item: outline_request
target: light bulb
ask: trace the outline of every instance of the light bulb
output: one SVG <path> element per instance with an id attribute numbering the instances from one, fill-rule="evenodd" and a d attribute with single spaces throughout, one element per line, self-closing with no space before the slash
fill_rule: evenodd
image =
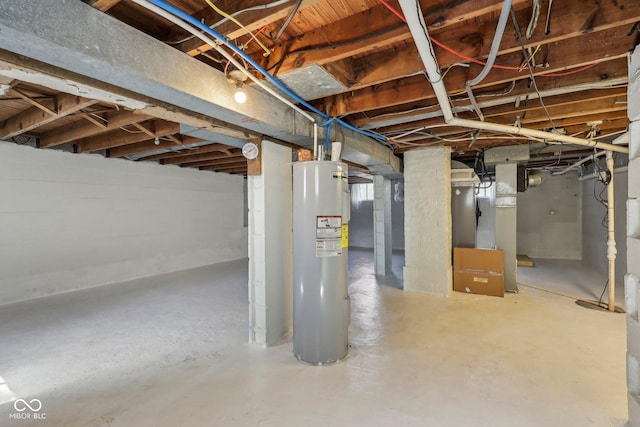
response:
<path id="1" fill-rule="evenodd" d="M 157 137 L 154 138 L 154 143 L 155 145 L 159 145 L 160 143 L 159 138 Z"/>
<path id="2" fill-rule="evenodd" d="M 236 91 L 234 95 L 234 97 L 235 101 L 241 104 L 245 103 L 247 99 L 247 96 L 245 92 L 239 87 Z"/>

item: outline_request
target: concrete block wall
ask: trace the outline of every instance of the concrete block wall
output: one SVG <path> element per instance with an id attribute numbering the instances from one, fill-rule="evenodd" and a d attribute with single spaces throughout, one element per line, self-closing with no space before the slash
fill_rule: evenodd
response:
<path id="1" fill-rule="evenodd" d="M 640 427 L 640 323 L 638 317 L 640 286 L 640 221 L 640 162 L 640 76 L 640 46 L 637 46 L 630 59 L 628 97 L 629 101 L 628 112 L 631 121 L 630 130 L 630 148 L 628 172 L 627 229 L 627 273 L 625 277 L 625 294 L 627 317 L 627 383 L 628 389 L 629 427 Z"/>
<path id="2" fill-rule="evenodd" d="M 250 342 L 263 345 L 274 344 L 291 333 L 292 327 L 293 275 L 292 254 L 292 188 L 291 149 L 268 141 L 263 141 L 261 147 L 262 175 L 248 176 L 249 234 L 249 292 L 250 314 Z"/>
<path id="3" fill-rule="evenodd" d="M 597 193 L 604 186 L 594 178 L 582 180 L 583 194 L 582 208 L 583 226 L 583 245 L 582 258 L 585 263 L 594 267 L 604 275 L 608 275 L 607 243 L 608 235 L 608 229 L 602 226 L 602 221 L 607 209 L 594 198 L 594 185 Z M 626 252 L 627 220 L 628 172 L 623 171 L 614 173 L 615 236 L 617 253 L 616 264 L 616 283 L 620 285 L 624 282 L 624 276 L 627 271 Z M 605 189 L 603 196 L 607 198 Z"/>
<path id="4" fill-rule="evenodd" d="M 374 249 L 373 217 L 374 200 L 368 200 L 362 201 L 358 204 L 352 201 L 351 206 L 351 219 L 349 223 L 349 246 L 352 247 Z M 394 200 L 394 186 L 397 182 L 391 181 L 391 203 L 392 249 L 395 251 L 404 251 L 404 202 Z"/>
<path id="5" fill-rule="evenodd" d="M 391 201 L 391 183 L 389 179 L 377 174 L 374 178 L 374 244 L 375 272 L 379 275 L 386 275 L 390 273 L 392 269 L 392 224 Z"/>
<path id="6" fill-rule="evenodd" d="M 405 250 L 404 289 L 410 291 L 419 291 L 447 297 L 452 289 L 451 206 L 451 151 L 449 147 L 439 147 L 406 152 L 404 159 L 405 189 Z"/>
<path id="7" fill-rule="evenodd" d="M 0 141 L 0 287 L 0 304 L 67 291 L 134 279 L 246 257 L 246 230 L 242 225 L 243 177 L 116 159 L 106 159 L 97 155 L 79 155 L 53 150 L 42 150 Z"/>
<path id="8" fill-rule="evenodd" d="M 553 176 L 548 173 L 543 173 L 543 180 L 540 186 L 528 188 L 525 192 L 516 194 L 518 198 L 517 221 L 517 253 L 527 255 L 533 258 L 545 258 L 578 260 L 582 259 L 582 216 L 581 212 L 582 198 L 582 184 L 578 180 L 577 172 L 572 171 L 563 175 Z M 606 234 L 604 242 L 606 247 Z"/>

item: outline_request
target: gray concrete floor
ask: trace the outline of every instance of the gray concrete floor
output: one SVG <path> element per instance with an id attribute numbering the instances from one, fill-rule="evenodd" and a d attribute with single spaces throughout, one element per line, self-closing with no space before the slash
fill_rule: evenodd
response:
<path id="1" fill-rule="evenodd" d="M 569 260 L 539 259 L 534 259 L 534 267 L 518 267 L 518 281 L 523 285 L 531 285 L 560 293 L 567 296 L 588 301 L 598 301 L 602 294 L 602 301 L 608 304 L 608 289 L 604 290 L 608 277 L 583 261 Z M 624 307 L 624 283 L 616 283 L 615 296 L 617 306 Z"/>
<path id="2" fill-rule="evenodd" d="M 531 288 L 500 298 L 453 293 L 448 299 L 400 291 L 402 255 L 394 255 L 394 274 L 380 280 L 373 275 L 371 251 L 350 251 L 350 293 L 352 297 L 351 350 L 349 359 L 331 367 L 309 367 L 294 360 L 290 342 L 266 349 L 248 344 L 247 264 L 245 260 L 14 304 L 0 307 L 0 375 L 19 398 L 41 400 L 46 420 L 10 420 L 9 415 L 16 412 L 11 402 L 0 405 L 0 425 L 33 426 L 413 426 L 519 426 L 623 426 L 626 415 L 625 351 L 626 339 L 624 316 L 582 309 L 568 298 Z"/>

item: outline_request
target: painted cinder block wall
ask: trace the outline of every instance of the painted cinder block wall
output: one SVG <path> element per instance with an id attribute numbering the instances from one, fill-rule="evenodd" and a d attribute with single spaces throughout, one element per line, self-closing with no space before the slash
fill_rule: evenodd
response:
<path id="1" fill-rule="evenodd" d="M 0 141 L 0 287 L 0 304 L 72 290 L 118 282 L 247 257 L 246 229 L 243 225 L 243 177 L 119 159 L 106 159 L 97 155 L 77 155 L 55 150 L 42 150 Z"/>

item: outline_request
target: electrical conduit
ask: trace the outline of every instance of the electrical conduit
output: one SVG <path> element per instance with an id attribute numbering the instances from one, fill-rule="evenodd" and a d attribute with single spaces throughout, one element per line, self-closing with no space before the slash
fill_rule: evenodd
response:
<path id="1" fill-rule="evenodd" d="M 521 135 L 545 140 L 550 143 L 564 143 L 592 147 L 624 153 L 629 153 L 628 147 L 621 146 L 548 132 L 492 123 L 456 118 L 453 114 L 449 101 L 447 91 L 441 76 L 435 55 L 419 5 L 416 0 L 398 0 L 421 58 L 441 109 L 446 123 L 452 126 L 459 126 L 474 129 L 479 129 L 517 135 Z"/>
<path id="2" fill-rule="evenodd" d="M 471 88 L 481 82 L 488 74 L 491 70 L 497 56 L 502 38 L 509 17 L 510 9 L 511 11 L 512 0 L 505 0 L 502 8 L 501 13 L 494 36 L 488 58 L 481 72 L 473 79 L 465 83 L 466 91 L 474 109 L 482 121 L 484 121 L 484 117 L 476 101 Z"/>

